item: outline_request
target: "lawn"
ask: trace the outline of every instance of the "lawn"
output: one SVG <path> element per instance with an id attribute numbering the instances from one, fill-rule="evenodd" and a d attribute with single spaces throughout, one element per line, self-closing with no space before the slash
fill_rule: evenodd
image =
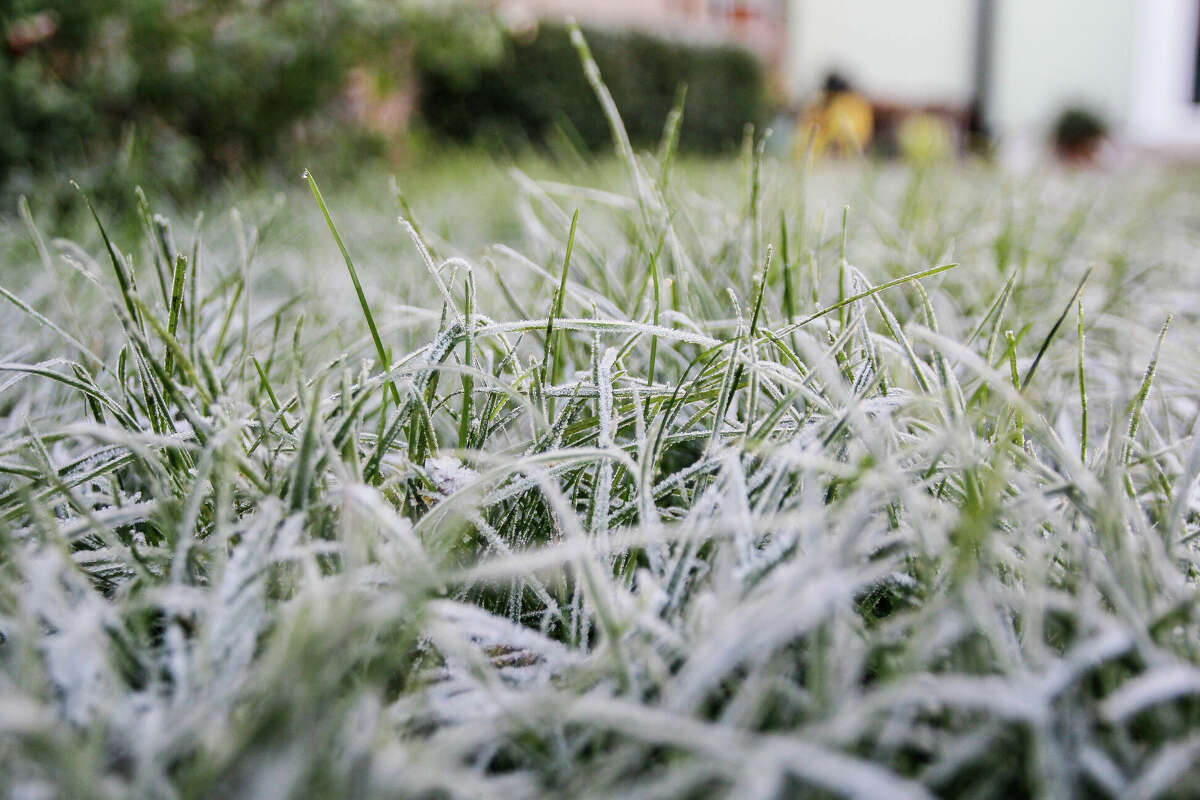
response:
<path id="1" fill-rule="evenodd" d="M 0 221 L 0 405 L 0 786 L 10 797 L 1188 797 L 1200 776 L 1200 623 L 1197 619 L 1200 296 L 1200 193 L 1194 170 L 1164 163 L 1116 173 L 1043 171 L 1019 177 L 985 165 L 820 164 L 810 171 L 771 156 L 709 161 L 678 158 L 662 153 L 501 163 L 466 152 L 397 173 L 367 165 L 356 179 L 288 178 L 231 184 L 193 207 L 168 207 L 152 196 L 143 218 L 79 212 L 43 231 L 32 214 Z"/>

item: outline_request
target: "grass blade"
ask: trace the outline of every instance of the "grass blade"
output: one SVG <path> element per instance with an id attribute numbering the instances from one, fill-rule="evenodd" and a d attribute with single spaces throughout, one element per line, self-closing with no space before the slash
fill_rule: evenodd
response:
<path id="1" fill-rule="evenodd" d="M 310 171 L 305 170 L 304 176 L 340 252 L 352 282 L 361 309 L 375 347 L 381 370 L 386 373 L 390 370 L 391 366 L 352 259 L 334 223 L 316 182 Z M 396 404 L 400 404 L 400 394 L 394 383 L 389 379 L 386 383 Z"/>

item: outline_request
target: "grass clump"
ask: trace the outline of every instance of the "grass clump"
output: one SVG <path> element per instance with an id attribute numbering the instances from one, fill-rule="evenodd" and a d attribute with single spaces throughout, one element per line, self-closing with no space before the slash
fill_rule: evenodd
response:
<path id="1" fill-rule="evenodd" d="M 376 194 L 324 198 L 311 179 L 275 200 L 256 193 L 191 225 L 149 216 L 140 241 L 83 229 L 72 239 L 43 237 L 32 224 L 6 227 L 0 485 L 0 780 L 13 796 L 127 797 L 322 796 L 1186 796 L 1196 777 L 1200 630 L 1195 619 L 1197 514 L 1196 378 L 1185 355 L 1197 343 L 1186 223 L 1198 208 L 1194 190 L 1174 177 L 1054 175 L 1023 185 L 970 167 L 919 174 L 868 166 L 819 168 L 805 181 L 749 141 L 746 163 L 675 161 L 672 148 L 583 166 L 584 186 L 531 162 L 502 179 L 523 233 L 480 252 L 458 243 L 422 196 L 383 212 Z M 1075 304 L 1077 342 L 1061 323 Z"/>

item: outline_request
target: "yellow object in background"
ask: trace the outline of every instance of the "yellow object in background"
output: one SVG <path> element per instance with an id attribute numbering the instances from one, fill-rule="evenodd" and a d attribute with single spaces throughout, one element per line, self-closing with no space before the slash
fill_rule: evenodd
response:
<path id="1" fill-rule="evenodd" d="M 798 154 L 803 156 L 811 145 L 813 155 L 818 157 L 828 153 L 843 155 L 863 152 L 869 144 L 873 133 L 874 117 L 870 103 L 862 96 L 852 91 L 844 91 L 829 94 L 805 113 L 801 121 L 797 139 Z"/>
<path id="2" fill-rule="evenodd" d="M 945 120 L 933 114 L 923 113 L 915 113 L 905 118 L 897 132 L 897 141 L 900 153 L 907 162 L 920 166 L 948 160 L 955 154 L 952 133 Z"/>

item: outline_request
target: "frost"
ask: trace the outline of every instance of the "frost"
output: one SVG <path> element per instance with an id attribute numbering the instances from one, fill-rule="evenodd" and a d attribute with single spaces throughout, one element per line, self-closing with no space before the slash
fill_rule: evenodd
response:
<path id="1" fill-rule="evenodd" d="M 476 481 L 478 473 L 453 456 L 437 456 L 426 461 L 424 467 L 426 472 L 440 496 L 446 497 L 467 487 Z"/>

